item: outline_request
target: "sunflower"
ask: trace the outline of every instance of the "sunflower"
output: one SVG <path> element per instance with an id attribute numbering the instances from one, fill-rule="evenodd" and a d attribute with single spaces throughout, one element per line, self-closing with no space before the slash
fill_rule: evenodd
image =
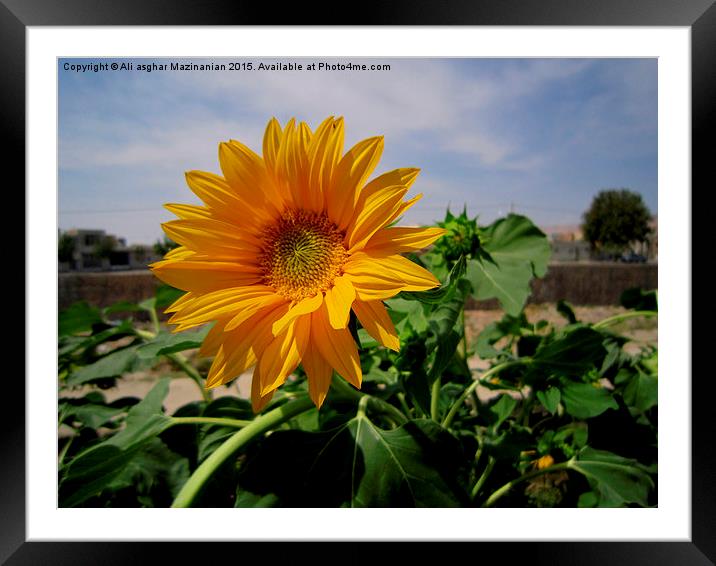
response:
<path id="1" fill-rule="evenodd" d="M 383 147 L 382 135 L 359 142 L 343 155 L 344 121 L 330 116 L 313 133 L 306 123 L 290 120 L 283 128 L 275 118 L 268 123 L 263 140 L 263 157 L 235 140 L 219 144 L 219 160 L 223 176 L 197 171 L 186 173 L 187 184 L 205 205 L 165 204 L 179 219 L 162 224 L 165 233 L 180 245 L 150 267 L 160 280 L 187 292 L 168 308 L 175 333 L 214 321 L 198 354 L 214 358 L 205 384 L 209 388 L 227 383 L 254 365 L 251 406 L 258 413 L 272 397 L 274 392 L 301 363 L 307 376 L 310 397 L 319 409 L 326 396 L 334 371 L 358 389 L 362 378 L 358 349 L 348 327 L 351 309 L 364 329 L 383 346 L 398 351 L 399 338 L 382 301 L 402 291 L 423 291 L 440 285 L 432 274 L 399 254 L 424 248 L 445 232 L 439 228 L 389 227 L 423 195 L 403 200 L 419 169 L 395 169 L 365 183 L 379 161 Z"/>

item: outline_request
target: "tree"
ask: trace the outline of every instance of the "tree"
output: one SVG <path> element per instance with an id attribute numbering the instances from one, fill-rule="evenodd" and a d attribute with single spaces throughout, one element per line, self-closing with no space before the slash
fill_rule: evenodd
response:
<path id="1" fill-rule="evenodd" d="M 102 237 L 99 242 L 95 245 L 94 249 L 94 253 L 97 257 L 105 259 L 110 257 L 110 256 L 117 246 L 117 241 L 115 237 L 110 235 Z"/>
<path id="2" fill-rule="evenodd" d="M 164 235 L 162 240 L 158 240 L 154 243 L 153 248 L 156 254 L 160 256 L 163 256 L 170 251 L 179 245 Z"/>
<path id="3" fill-rule="evenodd" d="M 590 207 L 584 214 L 584 222 L 582 226 L 584 237 L 590 244 L 593 250 L 608 253 L 623 253 L 633 242 L 646 242 L 651 231 L 649 224 L 651 216 L 650 212 L 643 201 L 641 195 L 627 189 L 607 189 L 597 194 Z"/>
<path id="4" fill-rule="evenodd" d="M 76 244 L 76 238 L 66 233 L 62 233 L 58 241 L 58 261 L 65 263 L 72 263 Z"/>

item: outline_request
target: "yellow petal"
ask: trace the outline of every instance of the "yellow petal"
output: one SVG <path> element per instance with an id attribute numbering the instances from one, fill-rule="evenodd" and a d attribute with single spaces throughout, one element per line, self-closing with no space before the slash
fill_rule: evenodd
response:
<path id="1" fill-rule="evenodd" d="M 307 375 L 309 395 L 318 409 L 320 409 L 330 388 L 333 372 L 331 365 L 325 361 L 318 351 L 312 337 L 308 343 L 306 350 L 302 359 L 302 365 Z"/>
<path id="2" fill-rule="evenodd" d="M 318 350 L 320 354 L 336 371 L 341 376 L 357 388 L 361 387 L 362 373 L 358 352 L 356 344 L 349 330 L 345 329 L 338 330 L 331 327 L 328 317 L 327 309 L 323 307 L 311 314 L 311 339 L 313 344 Z"/>
<path id="3" fill-rule="evenodd" d="M 199 206 L 180 204 L 168 203 L 163 206 L 168 210 L 180 218 L 185 219 L 200 218 L 212 218 L 211 212 L 208 208 Z"/>
<path id="4" fill-rule="evenodd" d="M 350 257 L 344 267 L 344 271 L 354 285 L 358 298 L 362 300 L 377 300 L 391 297 L 402 291 L 420 291 L 430 289 L 439 285 L 439 281 L 428 271 L 404 257 L 400 256 L 374 257 L 362 252 L 358 252 Z"/>
<path id="5" fill-rule="evenodd" d="M 272 218 L 283 210 L 283 199 L 276 189 L 267 172 L 262 159 L 246 146 L 238 141 L 232 140 L 220 144 L 219 151 L 219 159 L 221 168 L 227 181 L 231 187 L 249 206 L 253 210 L 266 210 Z"/>
<path id="6" fill-rule="evenodd" d="M 309 178 L 309 184 L 310 190 L 316 201 L 320 202 L 322 208 L 326 194 L 330 186 L 334 170 L 338 163 L 343 146 L 344 134 L 343 118 L 335 120 L 331 116 L 319 126 L 311 140 L 308 150 L 308 161 L 310 165 Z"/>
<path id="7" fill-rule="evenodd" d="M 271 391 L 264 395 L 261 395 L 260 388 L 260 380 L 258 364 L 254 370 L 252 378 L 251 396 L 252 408 L 255 413 L 259 413 L 267 405 L 274 395 L 274 390 Z"/>
<path id="8" fill-rule="evenodd" d="M 331 326 L 335 329 L 347 328 L 351 306 L 355 298 L 355 290 L 350 282 L 346 277 L 341 276 L 334 279 L 334 286 L 325 293 L 325 301 Z"/>
<path id="9" fill-rule="evenodd" d="M 266 167 L 270 172 L 275 173 L 277 157 L 280 145 L 282 136 L 281 126 L 276 118 L 272 118 L 269 122 L 265 131 L 262 150 L 263 154 L 263 157 Z"/>
<path id="10" fill-rule="evenodd" d="M 398 208 L 391 216 L 388 221 L 384 226 L 392 223 L 400 217 L 410 208 L 422 198 L 424 194 L 419 193 L 407 201 L 403 202 Z"/>
<path id="11" fill-rule="evenodd" d="M 185 259 L 194 255 L 197 253 L 182 246 L 178 246 L 165 254 L 164 259 Z"/>
<path id="12" fill-rule="evenodd" d="M 366 139 L 358 143 L 345 154 L 336 167 L 333 178 L 332 187 L 327 196 L 328 214 L 341 229 L 345 229 L 350 221 L 359 196 L 360 190 L 365 181 L 375 168 L 382 154 L 384 142 L 383 136 Z"/>
<path id="13" fill-rule="evenodd" d="M 261 390 L 261 395 L 265 395 L 280 386 L 285 380 L 297 367 L 305 351 L 310 332 L 310 317 L 299 317 L 292 322 L 284 333 L 275 338 L 266 348 L 260 358 L 259 365 Z"/>
<path id="14" fill-rule="evenodd" d="M 228 320 L 227 316 L 222 319 L 217 321 L 212 327 L 204 339 L 199 350 L 198 355 L 201 357 L 211 357 L 216 355 L 224 339 L 224 328 Z"/>
<path id="15" fill-rule="evenodd" d="M 393 186 L 378 191 L 364 203 L 363 208 L 356 211 L 356 215 L 347 230 L 349 253 L 361 248 L 371 237 L 374 233 L 387 224 L 401 205 L 402 198 L 407 192 L 407 187 L 401 186 Z"/>
<path id="16" fill-rule="evenodd" d="M 194 218 L 170 221 L 162 224 L 162 228 L 171 239 L 191 250 L 202 253 L 208 254 L 217 259 L 234 259 L 238 261 L 254 261 L 261 251 L 261 244 L 254 236 L 234 225 L 214 219 L 202 219 Z"/>
<path id="17" fill-rule="evenodd" d="M 250 306 L 259 299 L 276 296 L 273 289 L 262 285 L 247 286 L 218 290 L 196 297 L 185 305 L 168 320 L 172 324 L 195 326 L 218 319 L 223 316 L 233 314 L 234 316 L 245 308 Z"/>
<path id="18" fill-rule="evenodd" d="M 197 297 L 197 295 L 190 293 L 186 293 L 174 301 L 171 305 L 165 309 L 164 313 L 173 313 L 178 311 L 195 300 Z"/>
<path id="19" fill-rule="evenodd" d="M 298 317 L 312 313 L 320 307 L 323 301 L 322 293 L 317 293 L 316 295 L 302 300 L 290 309 L 283 317 L 279 319 L 273 324 L 272 332 L 275 337 L 284 332 L 288 325 Z"/>
<path id="20" fill-rule="evenodd" d="M 420 250 L 428 246 L 441 236 L 446 233 L 445 229 L 433 227 L 423 228 L 397 227 L 384 228 L 376 232 L 365 245 L 364 251 L 370 255 L 391 255 Z"/>
<path id="21" fill-rule="evenodd" d="M 390 186 L 401 185 L 409 188 L 415 181 L 420 171 L 418 168 L 400 168 L 385 173 L 377 177 L 364 186 L 359 195 L 359 201 L 369 198 L 377 191 Z"/>
<path id="22" fill-rule="evenodd" d="M 219 262 L 183 260 L 184 261 L 166 260 L 154 263 L 150 266 L 155 276 L 164 282 L 174 287 L 187 291 L 202 293 L 233 287 L 251 285 L 261 282 L 262 276 L 258 267 L 251 267 L 232 262 Z"/>
<path id="23" fill-rule="evenodd" d="M 277 177 L 280 181 L 285 200 L 302 209 L 310 197 L 309 192 L 309 165 L 306 142 L 301 129 L 296 127 L 295 120 L 291 118 L 284 131 L 280 148 L 277 157 Z"/>
<path id="24" fill-rule="evenodd" d="M 358 319 L 365 330 L 382 345 L 397 352 L 400 348 L 400 343 L 397 333 L 384 305 L 381 301 L 364 301 L 356 300 L 353 305 L 353 309 Z"/>
<path id="25" fill-rule="evenodd" d="M 288 308 L 288 303 L 274 307 L 265 307 L 253 315 L 233 331 L 224 331 L 221 338 L 222 342 L 216 354 L 207 378 L 207 387 L 214 387 L 229 382 L 237 377 L 257 362 L 260 356 L 273 339 L 271 328 L 274 321 L 284 315 Z"/>
<path id="26" fill-rule="evenodd" d="M 251 215 L 247 215 L 242 212 L 251 205 L 241 198 L 238 193 L 231 188 L 224 178 L 207 172 L 197 171 L 190 171 L 185 174 L 187 185 L 207 206 L 211 210 L 213 215 L 218 219 L 231 222 L 237 222 L 241 225 L 257 228 L 271 217 L 262 209 L 254 209 Z"/>
<path id="27" fill-rule="evenodd" d="M 226 326 L 225 330 L 228 331 L 232 330 L 240 325 L 254 314 L 264 308 L 285 304 L 286 303 L 286 299 L 278 295 L 272 294 L 270 295 L 262 296 L 250 301 L 245 301 L 241 309 L 229 322 Z"/>

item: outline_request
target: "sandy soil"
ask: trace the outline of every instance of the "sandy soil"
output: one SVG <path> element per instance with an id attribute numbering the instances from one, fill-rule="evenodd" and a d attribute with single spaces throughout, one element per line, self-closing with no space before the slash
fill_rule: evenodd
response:
<path id="1" fill-rule="evenodd" d="M 170 414 L 183 405 L 201 398 L 197 384 L 181 372 L 174 369 L 167 363 L 162 363 L 152 371 L 129 374 L 118 380 L 118 386 L 102 391 L 109 402 L 121 397 L 130 396 L 142 398 L 154 385 L 159 376 L 173 376 L 165 405 L 166 412 Z M 635 352 L 645 345 L 657 343 L 657 319 L 631 319 L 613 328 L 634 340 L 626 346 L 629 351 Z M 490 323 L 499 320 L 502 316 L 502 310 L 486 310 L 482 311 L 470 310 L 465 313 L 468 344 Z M 527 305 L 526 314 L 529 321 L 533 323 L 543 319 L 557 326 L 565 325 L 565 321 L 552 305 Z M 625 311 L 622 307 L 575 307 L 575 314 L 579 320 L 592 323 Z M 247 398 L 250 392 L 251 371 L 244 374 L 227 387 L 223 386 L 211 391 L 214 398 L 229 395 L 239 395 Z M 489 362 L 473 357 L 469 362 L 470 368 L 481 369 L 489 366 Z M 69 392 L 63 392 L 63 396 L 82 397 L 92 388 L 87 387 Z M 498 393 L 479 387 L 478 395 L 482 398 L 488 398 Z M 201 370 L 205 373 L 211 360 L 202 359 L 197 361 Z M 191 359 L 195 359 L 196 351 L 185 352 Z"/>

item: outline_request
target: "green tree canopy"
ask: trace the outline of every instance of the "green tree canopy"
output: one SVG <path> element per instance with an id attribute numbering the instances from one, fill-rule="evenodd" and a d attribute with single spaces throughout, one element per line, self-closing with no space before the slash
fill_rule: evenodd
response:
<path id="1" fill-rule="evenodd" d="M 158 240 L 154 243 L 153 247 L 154 251 L 157 255 L 163 256 L 170 251 L 178 246 L 178 244 L 164 235 L 162 240 Z"/>
<path id="2" fill-rule="evenodd" d="M 76 244 L 75 238 L 65 232 L 60 235 L 58 242 L 58 258 L 60 262 L 71 262 L 73 258 L 73 254 L 75 250 Z"/>
<path id="3" fill-rule="evenodd" d="M 593 249 L 618 252 L 624 251 L 631 242 L 641 242 L 646 241 L 650 233 L 649 221 L 652 216 L 643 201 L 641 195 L 627 189 L 609 189 L 599 192 L 593 200 L 591 206 L 584 214 L 583 233 L 586 240 L 590 242 Z"/>
<path id="4" fill-rule="evenodd" d="M 118 243 L 116 238 L 110 235 L 106 235 L 101 238 L 99 242 L 95 245 L 94 252 L 97 257 L 102 258 L 109 258 L 111 254 L 116 248 Z"/>

